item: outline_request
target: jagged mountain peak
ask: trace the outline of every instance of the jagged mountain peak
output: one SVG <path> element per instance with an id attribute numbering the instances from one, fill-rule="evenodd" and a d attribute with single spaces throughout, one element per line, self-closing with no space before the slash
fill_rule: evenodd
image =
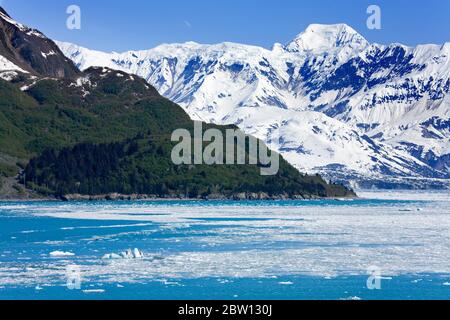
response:
<path id="1" fill-rule="evenodd" d="M 300 33 L 293 41 L 286 45 L 286 50 L 291 51 L 296 51 L 300 52 L 307 51 L 311 51 L 315 53 L 328 51 L 334 49 L 348 46 L 352 48 L 366 48 L 369 44 L 366 39 L 351 27 L 345 24 L 333 24 L 329 25 L 323 24 L 310 24 L 304 32 Z"/>

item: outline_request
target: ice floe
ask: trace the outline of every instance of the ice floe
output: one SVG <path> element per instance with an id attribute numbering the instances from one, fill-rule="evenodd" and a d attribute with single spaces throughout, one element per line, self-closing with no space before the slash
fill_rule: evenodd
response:
<path id="1" fill-rule="evenodd" d="M 341 300 L 345 300 L 358 301 L 362 300 L 360 297 L 356 296 L 352 296 L 350 297 L 341 299 Z"/>
<path id="2" fill-rule="evenodd" d="M 134 250 L 130 249 L 127 250 L 118 254 L 114 253 L 106 254 L 102 257 L 103 260 L 107 260 L 124 259 L 140 259 L 144 258 L 144 255 L 139 249 L 135 248 Z"/>
<path id="3" fill-rule="evenodd" d="M 75 256 L 75 254 L 71 252 L 58 251 L 54 251 L 49 254 L 52 257 L 66 257 Z"/>
<path id="4" fill-rule="evenodd" d="M 82 290 L 82 292 L 87 294 L 98 293 L 103 293 L 106 291 L 102 289 L 88 289 L 86 290 Z"/>

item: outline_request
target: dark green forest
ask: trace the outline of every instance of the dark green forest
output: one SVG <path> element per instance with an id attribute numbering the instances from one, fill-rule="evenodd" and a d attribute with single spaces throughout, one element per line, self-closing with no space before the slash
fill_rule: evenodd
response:
<path id="1" fill-rule="evenodd" d="M 280 170 L 275 176 L 262 176 L 258 165 L 174 165 L 171 160 L 172 141 L 160 138 L 155 140 L 150 136 L 141 136 L 122 142 L 103 144 L 82 144 L 60 150 L 50 149 L 43 152 L 39 157 L 32 159 L 24 172 L 28 187 L 35 189 L 42 193 L 53 194 L 60 196 L 70 194 L 93 195 L 116 193 L 127 195 L 134 194 L 150 195 L 154 197 L 203 198 L 218 196 L 229 198 L 242 193 L 265 193 L 267 198 L 287 197 L 334 196 L 346 196 L 346 189 L 340 186 L 327 185 L 319 176 L 304 176 L 282 159 Z"/>

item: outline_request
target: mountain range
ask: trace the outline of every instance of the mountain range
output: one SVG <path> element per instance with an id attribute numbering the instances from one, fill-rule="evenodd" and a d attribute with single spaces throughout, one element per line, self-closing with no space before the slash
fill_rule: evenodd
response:
<path id="1" fill-rule="evenodd" d="M 430 187 L 441 188 L 450 186 L 450 43 L 439 45 L 430 44 L 408 47 L 401 44 L 382 45 L 369 42 L 351 27 L 345 24 L 327 25 L 312 24 L 287 45 L 275 44 L 271 49 L 235 43 L 225 43 L 206 45 L 190 42 L 182 44 L 164 44 L 150 50 L 107 53 L 88 49 L 70 43 L 56 42 L 60 49 L 81 71 L 97 65 L 138 75 L 157 89 L 159 93 L 182 106 L 192 119 L 220 125 L 236 125 L 246 133 L 262 139 L 302 172 L 318 173 L 337 181 L 349 181 L 354 187 L 407 187 L 419 188 Z"/>
<path id="2" fill-rule="evenodd" d="M 71 60 L 64 56 L 56 44 L 39 31 L 28 27 L 14 20 L 0 7 L 0 198 L 38 197 L 47 196 L 65 199 L 163 198 L 228 199 L 268 199 L 334 197 L 355 196 L 354 192 L 341 185 L 328 183 L 319 176 L 302 174 L 281 157 L 278 174 L 271 176 L 260 175 L 262 163 L 243 165 L 175 165 L 171 160 L 171 152 L 175 144 L 171 139 L 172 131 L 183 128 L 193 134 L 194 122 L 180 106 L 161 96 L 156 89 L 139 76 L 105 67 L 91 67 L 80 71 Z M 203 123 L 203 129 L 215 129 L 223 134 L 226 129 L 238 129 L 234 126 L 223 126 Z"/>

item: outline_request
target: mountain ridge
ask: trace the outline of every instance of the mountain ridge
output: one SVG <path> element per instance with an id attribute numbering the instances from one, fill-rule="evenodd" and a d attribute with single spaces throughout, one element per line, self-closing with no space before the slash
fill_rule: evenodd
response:
<path id="1" fill-rule="evenodd" d="M 352 28 L 342 24 L 328 26 L 314 24 L 285 46 L 276 44 L 272 50 L 258 47 L 231 43 L 208 45 L 193 43 L 161 45 L 153 49 L 110 54 L 98 52 L 66 43 L 58 43 L 63 52 L 81 69 L 91 65 L 102 65 L 140 75 L 157 88 L 160 93 L 181 105 L 192 118 L 218 124 L 236 124 L 247 133 L 255 135 L 269 143 L 276 130 L 284 141 L 271 145 L 300 170 L 308 172 L 316 172 L 330 176 L 341 175 L 343 180 L 350 179 L 361 186 L 382 185 L 384 181 L 423 179 L 427 184 L 432 179 L 447 181 L 450 177 L 450 133 L 445 125 L 450 118 L 449 106 L 450 68 L 450 43 L 410 47 L 399 44 L 383 45 L 369 43 Z M 326 50 L 288 50 L 289 45 L 301 38 L 305 49 L 304 36 L 319 30 L 325 31 L 318 35 L 319 39 L 331 39 Z M 323 48 L 323 42 L 316 42 L 316 33 L 311 41 L 319 49 Z M 265 118 L 261 114 L 272 115 Z"/>

